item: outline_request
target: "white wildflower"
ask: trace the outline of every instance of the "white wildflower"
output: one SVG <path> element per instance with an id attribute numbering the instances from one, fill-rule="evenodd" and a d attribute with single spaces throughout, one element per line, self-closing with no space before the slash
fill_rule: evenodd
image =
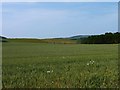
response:
<path id="1" fill-rule="evenodd" d="M 92 64 L 94 64 L 94 61 L 92 61 Z"/>
<path id="2" fill-rule="evenodd" d="M 52 85 L 54 83 L 52 80 Z"/>
<path id="3" fill-rule="evenodd" d="M 47 73 L 50 73 L 50 71 L 47 71 Z"/>
<path id="4" fill-rule="evenodd" d="M 93 61 L 90 60 L 88 64 L 87 62 L 87 65 L 91 65 L 94 64 L 95 61 L 91 60 Z"/>
<path id="5" fill-rule="evenodd" d="M 89 63 L 86 64 L 89 65 Z"/>
<path id="6" fill-rule="evenodd" d="M 91 64 L 94 64 L 94 61 L 91 61 Z"/>
<path id="7" fill-rule="evenodd" d="M 92 62 L 90 59 L 90 64 Z"/>
<path id="8" fill-rule="evenodd" d="M 52 73 L 53 71 L 52 69 L 51 71 L 47 71 L 47 73 Z"/>
<path id="9" fill-rule="evenodd" d="M 50 71 L 53 72 L 53 71 L 54 70 Z"/>

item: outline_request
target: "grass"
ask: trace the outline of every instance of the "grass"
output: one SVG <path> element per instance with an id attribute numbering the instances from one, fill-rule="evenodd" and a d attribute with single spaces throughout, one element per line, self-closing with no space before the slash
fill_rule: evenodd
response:
<path id="1" fill-rule="evenodd" d="M 3 43 L 3 68 L 2 66 L 3 72 L 3 87 L 6 88 L 117 88 L 118 86 L 118 45 L 116 44 L 95 44 L 61 44 L 37 43 L 13 42 L 9 42 L 7 43 Z"/>

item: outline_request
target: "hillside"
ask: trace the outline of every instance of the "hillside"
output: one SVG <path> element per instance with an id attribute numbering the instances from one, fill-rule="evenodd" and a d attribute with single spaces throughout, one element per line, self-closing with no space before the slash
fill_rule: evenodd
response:
<path id="1" fill-rule="evenodd" d="M 0 36 L 0 42 L 7 42 L 7 38 L 3 36 Z"/>
<path id="2" fill-rule="evenodd" d="M 60 44 L 82 44 L 80 43 L 85 44 L 109 44 L 116 43 L 120 43 L 120 34 L 119 32 L 113 33 L 109 32 L 111 33 L 107 33 L 99 35 L 80 35 L 64 38 L 55 38 L 41 39 L 24 38 L 8 38 L 1 36 L 0 37 L 1 38 L 0 41 L 5 42 L 24 42 L 29 43 L 27 42 L 32 43 L 45 43 Z"/>
<path id="3" fill-rule="evenodd" d="M 77 40 L 82 38 L 86 38 L 90 36 L 91 35 L 79 35 L 75 36 L 69 37 L 69 39 L 73 39 Z"/>
<path id="4" fill-rule="evenodd" d="M 23 39 L 17 38 L 19 39 L 8 39 L 9 42 L 20 42 L 33 43 L 47 43 L 60 44 L 76 44 L 76 40 L 74 40 L 63 38 L 59 38 L 45 39 L 25 39 L 27 38 Z"/>

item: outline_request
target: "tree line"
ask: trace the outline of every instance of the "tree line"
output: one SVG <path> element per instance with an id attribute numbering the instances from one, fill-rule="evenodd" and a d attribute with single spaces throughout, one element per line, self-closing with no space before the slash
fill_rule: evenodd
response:
<path id="1" fill-rule="evenodd" d="M 120 32 L 113 33 L 109 32 L 110 33 L 107 33 L 99 35 L 93 35 L 86 38 L 82 38 L 80 39 L 80 43 L 85 44 L 116 44 L 120 43 Z"/>

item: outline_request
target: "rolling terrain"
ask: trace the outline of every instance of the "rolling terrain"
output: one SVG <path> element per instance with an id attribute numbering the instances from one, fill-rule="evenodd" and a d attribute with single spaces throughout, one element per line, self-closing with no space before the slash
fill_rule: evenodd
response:
<path id="1" fill-rule="evenodd" d="M 77 40 L 73 40 L 66 38 L 58 38 L 44 39 L 30 39 L 32 38 L 28 39 L 23 39 L 25 38 L 21 39 L 19 38 L 17 39 L 8 39 L 9 42 L 20 42 L 27 43 L 25 42 L 30 43 L 44 43 L 57 44 L 76 44 Z"/>

